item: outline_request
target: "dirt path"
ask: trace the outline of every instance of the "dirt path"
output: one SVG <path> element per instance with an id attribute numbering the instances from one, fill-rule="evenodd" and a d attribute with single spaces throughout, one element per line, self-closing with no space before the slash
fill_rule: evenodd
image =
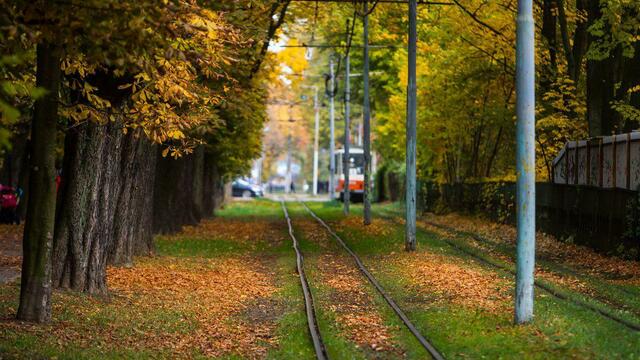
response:
<path id="1" fill-rule="evenodd" d="M 0 284 L 10 283 L 17 279 L 20 275 L 20 270 L 22 258 L 22 241 L 23 225 L 14 225 L 0 224 Z"/>

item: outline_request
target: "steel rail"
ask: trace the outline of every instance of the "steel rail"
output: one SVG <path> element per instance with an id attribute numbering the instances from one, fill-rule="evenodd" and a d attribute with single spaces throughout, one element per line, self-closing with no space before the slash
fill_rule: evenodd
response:
<path id="1" fill-rule="evenodd" d="M 309 284 L 304 269 L 304 258 L 299 248 L 299 245 L 294 233 L 292 223 L 284 201 L 281 201 L 282 208 L 288 225 L 288 231 L 293 243 L 293 247 L 296 253 L 296 260 L 297 270 L 303 291 L 307 321 L 314 348 L 317 360 L 329 360 L 328 355 L 320 333 L 320 330 L 317 321 L 317 317 L 315 311 L 313 296 L 310 290 Z"/>
<path id="2" fill-rule="evenodd" d="M 606 311 L 584 301 L 573 298 L 535 279 L 534 286 L 561 300 L 567 301 L 591 311 L 635 331 L 640 331 L 640 325 L 634 323 L 618 316 L 610 312 Z M 454 242 L 441 237 L 440 240 L 459 251 L 480 261 L 485 264 L 509 273 L 515 275 L 516 271 L 477 254 L 460 246 Z M 460 231 L 448 226 L 434 223 L 426 221 L 426 223 L 435 227 L 455 233 L 459 236 L 463 236 Z M 399 224 L 395 217 L 382 215 L 382 217 Z M 418 228 L 419 232 L 426 233 L 426 230 Z"/>
<path id="3" fill-rule="evenodd" d="M 351 250 L 341 237 L 331 229 L 331 227 L 313 212 L 305 203 L 301 201 L 302 204 L 312 217 L 318 221 L 351 256 L 354 260 L 358 268 L 384 299 L 418 341 L 433 358 L 437 360 L 444 360 L 444 356 L 423 336 L 403 311 L 397 304 L 388 294 L 376 279 L 367 269 L 357 254 Z"/>
<path id="4" fill-rule="evenodd" d="M 459 230 L 453 227 L 426 220 L 419 220 L 424 224 L 438 228 L 442 230 L 454 233 L 457 237 L 468 237 L 477 242 L 497 248 L 503 246 L 509 247 L 510 251 L 506 251 L 498 249 L 496 250 L 505 255 L 511 255 L 513 250 L 514 252 L 516 247 L 502 244 L 484 237 L 477 234 L 462 230 Z M 551 264 L 564 272 L 566 272 L 575 277 L 587 277 L 594 280 L 599 281 L 592 276 L 580 274 L 579 272 L 556 262 L 551 258 L 544 256 L 536 255 L 537 259 Z M 640 294 L 639 292 L 634 291 L 624 288 L 619 288 L 618 290 L 628 295 L 636 296 Z"/>

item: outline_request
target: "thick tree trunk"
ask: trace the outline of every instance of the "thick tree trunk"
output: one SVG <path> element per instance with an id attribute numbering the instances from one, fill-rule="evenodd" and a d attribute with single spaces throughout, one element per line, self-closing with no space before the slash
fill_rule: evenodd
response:
<path id="1" fill-rule="evenodd" d="M 156 169 L 156 180 L 154 192 L 153 219 L 153 225 L 154 233 L 159 233 L 164 234 L 178 232 L 183 225 L 193 225 L 198 222 L 194 214 L 193 188 L 194 180 L 194 156 L 186 156 L 176 159 L 163 157 L 158 150 L 158 157 Z"/>
<path id="2" fill-rule="evenodd" d="M 97 295 L 107 294 L 106 277 L 107 251 L 111 245 L 115 222 L 120 221 L 120 214 L 116 214 L 116 206 L 120 192 L 121 156 L 124 134 L 117 123 L 111 123 L 105 126 L 90 124 L 81 125 L 67 134 L 63 174 L 63 183 L 60 196 L 61 201 L 56 219 L 53 260 L 54 264 L 53 278 L 55 286 L 71 289 Z"/>
<path id="3" fill-rule="evenodd" d="M 20 301 L 17 317 L 22 320 L 42 322 L 50 321 L 51 315 L 51 250 L 54 227 L 56 194 L 55 175 L 55 152 L 58 114 L 58 93 L 61 77 L 60 71 L 61 49 L 54 43 L 42 43 L 37 46 L 37 62 L 36 85 L 47 90 L 47 94 L 35 101 L 32 129 L 32 142 L 30 159 L 30 190 L 32 199 L 38 200 L 29 202 L 23 240 L 23 256 Z"/>
<path id="4" fill-rule="evenodd" d="M 549 90 L 550 84 L 554 82 L 557 75 L 557 55 L 558 51 L 557 46 L 557 18 L 554 0 L 544 0 L 542 5 L 543 9 L 542 35 L 546 42 L 549 55 L 549 62 L 547 70 L 544 74 L 541 81 L 545 90 Z"/>
<path id="5" fill-rule="evenodd" d="M 18 129 L 14 135 L 12 141 L 12 149 L 6 153 L 2 166 L 2 170 L 0 173 L 0 183 L 4 185 L 17 186 L 22 170 L 22 165 L 25 163 L 24 158 L 28 157 L 27 151 L 29 150 L 27 142 L 28 142 L 28 132 L 24 129 Z"/>
<path id="6" fill-rule="evenodd" d="M 20 171 L 18 175 L 18 182 L 17 184 L 18 188 L 22 189 L 22 196 L 19 200 L 17 211 L 19 219 L 25 219 L 27 214 L 27 210 L 29 194 L 30 163 L 31 144 L 31 140 L 27 140 L 25 147 L 25 154 L 21 160 Z"/>
<path id="7" fill-rule="evenodd" d="M 204 169 L 205 163 L 204 152 L 204 148 L 198 147 L 191 157 L 192 169 L 192 189 L 190 202 L 191 202 L 192 219 L 197 223 L 201 221 L 204 215 Z"/>
<path id="8" fill-rule="evenodd" d="M 132 265 L 134 254 L 147 255 L 154 252 L 150 224 L 151 209 L 147 209 L 152 202 L 153 188 L 155 177 L 155 155 L 153 146 L 144 136 L 141 132 L 134 132 L 125 136 L 123 143 L 121 157 L 121 164 L 119 176 L 120 187 L 115 212 L 117 216 L 114 223 L 113 239 L 110 243 L 108 263 L 116 265 Z"/>
<path id="9" fill-rule="evenodd" d="M 135 240 L 133 249 L 134 255 L 141 256 L 149 256 L 155 254 L 155 246 L 153 234 L 153 216 L 154 196 L 155 170 L 157 159 L 155 155 L 155 146 L 149 144 L 149 149 L 145 157 L 148 161 L 148 165 L 145 169 L 146 174 L 143 177 L 150 180 L 149 184 L 142 187 L 142 202 L 138 205 L 142 206 L 139 212 L 140 219 L 138 236 Z"/>
<path id="10" fill-rule="evenodd" d="M 625 56 L 620 46 L 611 50 L 609 56 L 603 60 L 590 59 L 587 64 L 587 112 L 590 136 L 610 135 L 615 132 L 629 131 L 637 127 L 638 123 L 623 123 L 623 117 L 612 108 L 612 102 L 617 101 L 640 107 L 640 100 L 637 93 L 628 98 L 627 91 L 640 82 L 640 51 L 640 46 L 636 45 L 635 55 L 631 58 Z M 591 1 L 589 5 L 589 26 L 602 16 L 598 1 Z M 599 40 L 596 36 L 589 34 L 589 45 Z M 627 21 L 638 14 L 626 14 L 623 21 Z"/>
<path id="11" fill-rule="evenodd" d="M 203 192 L 203 218 L 210 218 L 214 215 L 215 205 L 215 197 L 214 199 L 216 181 L 217 173 L 217 169 L 215 165 L 215 159 L 210 153 L 205 153 L 204 158 Z"/>

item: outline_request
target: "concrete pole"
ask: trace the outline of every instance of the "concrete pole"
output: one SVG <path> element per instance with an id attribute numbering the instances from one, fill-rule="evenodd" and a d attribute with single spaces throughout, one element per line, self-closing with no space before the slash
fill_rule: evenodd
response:
<path id="1" fill-rule="evenodd" d="M 516 73 L 517 102 L 516 107 L 517 116 L 516 139 L 517 195 L 517 248 L 515 314 L 515 323 L 520 324 L 529 322 L 533 319 L 534 297 L 535 238 L 535 217 L 536 213 L 535 194 L 535 40 L 535 33 L 532 0 L 518 0 L 517 30 Z"/>
<path id="2" fill-rule="evenodd" d="M 330 165 L 329 188 L 329 194 L 331 200 L 335 199 L 335 171 L 336 167 L 335 160 L 335 113 L 335 82 L 334 65 L 333 60 L 330 60 L 330 84 L 331 88 L 330 93 L 330 146 L 329 144 L 330 152 Z"/>
<path id="3" fill-rule="evenodd" d="M 349 151 L 349 147 L 351 124 L 351 64 L 351 60 L 348 54 L 345 59 L 344 69 L 345 73 L 344 80 L 344 100 L 345 104 L 344 111 L 344 155 L 342 158 L 342 167 L 344 170 L 344 185 L 342 189 L 342 197 L 344 204 L 344 214 L 349 216 L 349 203 L 351 192 L 349 188 L 349 174 L 351 171 L 351 165 Z M 350 37 L 350 21 L 347 19 L 347 37 Z M 350 41 L 347 38 L 347 43 Z"/>
<path id="4" fill-rule="evenodd" d="M 343 196 L 344 214 L 348 215 L 350 211 L 350 167 L 350 90 L 350 56 L 347 55 L 345 59 L 345 123 L 344 146 L 343 164 L 344 176 Z M 349 20 L 347 23 L 347 29 L 349 29 Z"/>
<path id="5" fill-rule="evenodd" d="M 319 115 L 320 107 L 318 101 L 318 88 L 314 86 L 314 108 L 315 116 L 314 139 L 314 146 L 313 169 L 313 194 L 314 196 L 318 194 L 318 185 L 317 187 L 318 180 L 319 142 Z"/>
<path id="6" fill-rule="evenodd" d="M 292 145 L 292 136 L 293 135 L 289 134 L 287 140 L 287 162 L 286 167 L 287 165 L 286 174 L 286 182 L 285 193 L 288 194 L 291 192 L 292 176 L 291 172 L 292 164 L 291 143 Z"/>
<path id="7" fill-rule="evenodd" d="M 369 31 L 368 2 L 365 0 L 363 7 L 364 14 L 363 23 L 364 30 L 363 31 L 363 60 L 364 64 L 363 77 L 364 96 L 363 113 L 363 141 L 364 163 L 364 192 L 363 196 L 364 214 L 364 225 L 370 225 L 372 220 L 371 209 L 371 159 L 370 116 L 369 71 Z"/>
<path id="8" fill-rule="evenodd" d="M 416 251 L 416 192 L 416 143 L 417 87 L 416 71 L 417 55 L 417 0 L 409 0 L 409 30 L 408 53 L 408 77 L 407 100 L 406 141 L 406 198 L 405 247 L 406 251 Z"/>

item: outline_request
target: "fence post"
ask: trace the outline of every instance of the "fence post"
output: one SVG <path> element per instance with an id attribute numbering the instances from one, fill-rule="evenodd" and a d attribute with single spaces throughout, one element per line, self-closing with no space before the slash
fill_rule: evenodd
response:
<path id="1" fill-rule="evenodd" d="M 626 178 L 626 188 L 631 191 L 631 173 L 630 169 L 631 165 L 631 152 L 630 148 L 631 144 L 631 134 L 627 133 L 626 154 L 626 168 L 625 172 Z"/>
<path id="2" fill-rule="evenodd" d="M 570 142 L 567 142 L 566 149 L 564 156 L 565 162 L 565 184 L 569 185 L 569 179 L 571 175 L 570 173 L 569 166 L 569 156 L 570 146 L 569 148 Z"/>
<path id="3" fill-rule="evenodd" d="M 575 141 L 575 150 L 574 169 L 574 175 L 575 185 L 579 185 L 579 153 L 580 145 L 579 141 Z"/>
<path id="4" fill-rule="evenodd" d="M 604 138 L 600 137 L 602 138 L 599 138 L 599 174 L 598 185 L 601 189 L 603 186 L 603 177 L 604 167 L 603 169 L 604 163 L 603 157 L 604 155 L 603 142 Z"/>
<path id="5" fill-rule="evenodd" d="M 613 134 L 613 142 L 612 147 L 613 145 L 612 156 L 612 188 L 617 188 L 617 140 L 617 136 Z"/>
<path id="6" fill-rule="evenodd" d="M 588 139 L 586 143 L 586 148 L 587 152 L 586 157 L 586 185 L 589 186 L 591 185 L 590 177 L 591 175 L 591 168 L 590 170 L 591 162 L 591 158 L 590 160 L 591 155 L 591 151 L 590 149 L 591 145 L 591 141 Z"/>

